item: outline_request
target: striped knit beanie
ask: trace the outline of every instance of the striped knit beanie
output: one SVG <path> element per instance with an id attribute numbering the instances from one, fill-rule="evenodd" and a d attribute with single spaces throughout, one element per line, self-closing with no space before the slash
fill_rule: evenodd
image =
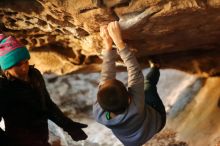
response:
<path id="1" fill-rule="evenodd" d="M 12 67 L 21 61 L 24 60 L 30 59 L 30 55 L 26 47 L 19 43 L 15 38 L 11 36 L 7 37 L 5 35 L 1 34 L 0 35 L 0 66 L 2 70 L 6 70 Z"/>

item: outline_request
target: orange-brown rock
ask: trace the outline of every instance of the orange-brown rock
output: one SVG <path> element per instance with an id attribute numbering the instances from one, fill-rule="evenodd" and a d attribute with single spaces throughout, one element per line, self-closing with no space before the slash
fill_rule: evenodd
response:
<path id="1" fill-rule="evenodd" d="M 0 0 L 0 27 L 3 32 L 9 35 L 11 34 L 19 38 L 29 48 L 32 58 L 30 62 L 34 64 L 43 72 L 53 72 L 59 74 L 65 74 L 75 72 L 88 72 L 99 71 L 102 60 L 100 53 L 102 48 L 102 43 L 99 34 L 99 26 L 118 19 L 124 33 L 124 38 L 128 44 L 136 49 L 133 49 L 141 64 L 145 67 L 146 60 L 150 58 L 158 60 L 164 68 L 173 68 L 191 73 L 198 74 L 215 76 L 220 74 L 220 48 L 219 50 L 220 42 L 220 0 L 125 0 L 85 0 L 81 1 L 77 0 L 24 0 L 20 1 L 14 0 Z"/>

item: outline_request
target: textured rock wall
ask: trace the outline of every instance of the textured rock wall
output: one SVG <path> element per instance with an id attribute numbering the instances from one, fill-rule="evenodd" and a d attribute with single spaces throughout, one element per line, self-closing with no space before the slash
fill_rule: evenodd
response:
<path id="1" fill-rule="evenodd" d="M 219 76 L 220 74 L 220 15 L 220 0 L 0 0 L 0 31 L 8 35 L 15 35 L 31 52 L 31 63 L 36 65 L 43 72 L 50 72 L 58 74 L 66 74 L 76 72 L 91 72 L 100 71 L 102 42 L 99 36 L 99 27 L 111 21 L 118 20 L 123 30 L 123 37 L 128 44 L 132 46 L 134 52 L 142 66 L 147 67 L 146 62 L 150 57 L 160 62 L 163 68 L 172 68 L 203 76 Z M 163 92 L 167 92 L 167 96 L 170 100 L 165 101 L 167 108 L 170 112 L 169 128 L 174 130 L 179 139 L 185 141 L 190 145 L 219 145 L 220 141 L 219 134 L 219 106 L 220 108 L 219 78 L 206 79 L 200 88 L 200 82 L 190 86 L 186 86 L 188 90 L 182 90 L 174 88 L 167 91 L 167 85 L 164 85 Z M 88 93 L 95 96 L 95 90 L 91 93 L 87 91 L 84 87 L 89 88 L 90 84 L 84 84 L 80 80 L 89 81 L 92 85 L 97 86 L 96 82 L 90 80 L 91 76 L 87 77 L 76 77 L 79 88 L 82 83 L 84 89 L 71 89 L 72 83 L 56 84 L 52 81 L 57 80 L 56 76 L 48 80 L 58 87 L 53 91 L 54 99 L 62 97 L 60 101 L 60 106 L 69 103 L 65 112 L 70 115 L 75 119 L 76 114 L 78 119 L 91 122 L 90 124 L 96 128 L 96 126 L 92 120 L 81 113 L 91 115 L 91 104 L 92 100 L 87 97 L 82 100 L 75 95 L 86 96 Z M 109 131 L 102 131 L 100 137 L 104 135 L 110 139 L 110 143 L 105 141 L 102 143 L 111 145 L 114 139 Z M 160 135 L 154 139 L 157 143 L 159 139 L 173 138 L 176 135 L 171 133 Z M 100 139 L 94 138 L 87 141 L 83 145 L 98 145 Z M 171 85 L 172 80 L 163 80 Z M 179 81 L 178 78 L 175 78 L 174 82 Z M 88 130 L 91 135 L 93 129 Z M 119 70 L 122 65 L 118 64 Z M 114 145 L 121 145 L 118 142 Z M 184 86 L 183 82 L 180 86 Z M 63 92 L 67 90 L 67 94 Z"/>
<path id="2" fill-rule="evenodd" d="M 219 61 L 220 53 L 219 49 L 220 43 L 219 39 L 220 37 L 220 0 L 82 0 L 84 1 L 74 0 L 0 0 L 0 28 L 4 33 L 14 35 L 20 39 L 30 49 L 32 58 L 31 63 L 35 64 L 43 72 L 53 72 L 57 74 L 65 74 L 75 72 L 88 72 L 99 71 L 102 60 L 101 53 L 102 43 L 99 36 L 99 26 L 118 19 L 123 30 L 124 38 L 128 44 L 132 46 L 135 53 L 143 67 L 146 67 L 146 59 L 153 58 L 159 61 L 164 68 L 172 68 L 202 75 L 209 75 L 214 76 L 220 74 L 220 65 Z"/>

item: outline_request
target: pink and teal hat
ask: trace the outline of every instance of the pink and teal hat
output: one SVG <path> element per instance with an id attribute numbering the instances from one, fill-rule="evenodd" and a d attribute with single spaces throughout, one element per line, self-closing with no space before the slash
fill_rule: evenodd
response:
<path id="1" fill-rule="evenodd" d="M 11 36 L 8 37 L 4 36 L 6 35 L 0 34 L 0 66 L 2 70 L 6 70 L 10 68 L 18 63 L 23 60 L 27 60 L 30 59 L 30 55 L 26 47 L 19 43 L 15 38 Z"/>

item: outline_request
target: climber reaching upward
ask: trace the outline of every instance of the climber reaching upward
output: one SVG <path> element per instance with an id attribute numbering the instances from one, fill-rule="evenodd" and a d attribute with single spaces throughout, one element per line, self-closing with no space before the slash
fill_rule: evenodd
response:
<path id="1" fill-rule="evenodd" d="M 129 46 L 125 44 L 122 38 L 120 28 L 118 22 L 111 22 L 106 26 L 100 27 L 100 34 L 103 40 L 104 46 L 103 55 L 103 61 L 101 75 L 101 79 L 97 96 L 97 102 L 94 103 L 93 111 L 95 118 L 98 122 L 110 128 L 115 135 L 124 145 L 129 146 L 138 146 L 143 144 L 161 130 L 165 126 L 166 120 L 166 114 L 164 106 L 157 92 L 157 88 L 156 86 L 160 76 L 159 67 L 152 62 L 150 62 L 151 68 L 145 79 L 142 72 L 140 67 L 135 57 L 129 49 Z M 117 54 L 120 56 L 127 68 L 128 74 L 128 90 L 122 82 L 116 79 L 116 67 L 115 62 L 117 58 Z M 112 45 L 113 41 L 116 46 L 117 50 L 112 49 Z"/>

